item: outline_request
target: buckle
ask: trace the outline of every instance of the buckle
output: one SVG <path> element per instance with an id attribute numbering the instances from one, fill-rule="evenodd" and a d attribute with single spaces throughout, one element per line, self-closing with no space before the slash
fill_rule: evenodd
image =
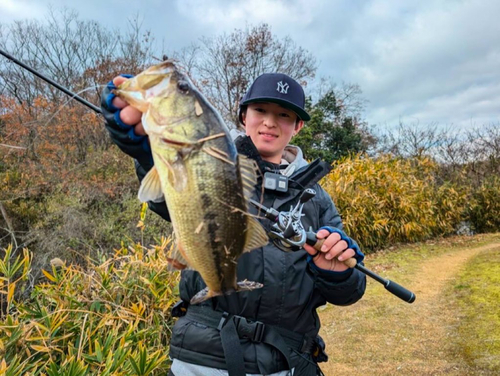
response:
<path id="1" fill-rule="evenodd" d="M 227 312 L 223 312 L 223 313 L 218 325 L 217 330 L 221 331 L 225 323 L 229 316 L 229 313 Z"/>
<path id="2" fill-rule="evenodd" d="M 265 324 L 259 321 L 251 321 L 243 317 L 238 316 L 234 316 L 235 320 L 236 328 L 240 338 L 245 338 L 249 339 L 253 342 L 261 342 L 264 335 L 265 329 Z"/>

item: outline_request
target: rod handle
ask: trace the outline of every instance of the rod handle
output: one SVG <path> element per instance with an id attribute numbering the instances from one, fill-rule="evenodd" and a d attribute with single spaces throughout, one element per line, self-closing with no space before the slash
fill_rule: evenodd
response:
<path id="1" fill-rule="evenodd" d="M 384 287 L 390 292 L 398 297 L 404 301 L 409 303 L 413 303 L 415 301 L 416 297 L 414 293 L 408 290 L 402 286 L 390 280 L 386 280 L 384 284 Z"/>
<path id="2" fill-rule="evenodd" d="M 307 235 L 306 243 L 314 247 L 314 249 L 320 251 L 325 239 L 318 239 L 316 238 L 316 234 L 312 232 L 308 232 Z M 353 257 L 346 260 L 342 261 L 344 264 L 350 268 L 354 268 L 355 267 L 357 263 L 356 259 Z"/>

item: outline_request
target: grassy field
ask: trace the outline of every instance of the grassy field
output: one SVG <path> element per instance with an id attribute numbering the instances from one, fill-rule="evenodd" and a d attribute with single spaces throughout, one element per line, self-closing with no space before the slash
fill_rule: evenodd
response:
<path id="1" fill-rule="evenodd" d="M 456 303 L 456 309 L 461 315 L 459 324 L 457 328 L 457 354 L 463 356 L 468 363 L 482 369 L 487 369 L 500 375 L 500 247 L 487 252 L 483 252 L 470 262 L 454 284 L 448 290 L 449 296 L 453 298 Z"/>
<path id="2" fill-rule="evenodd" d="M 321 367 L 326 375 L 500 375 L 500 233 L 470 237 L 454 237 L 428 243 L 389 249 L 367 257 L 366 266 L 385 278 L 390 279 L 412 290 L 418 296 L 414 304 L 405 303 L 386 291 L 381 284 L 369 279 L 366 294 L 360 302 L 348 307 L 324 306 L 320 314 L 322 325 L 321 334 L 325 339 L 330 360 Z"/>

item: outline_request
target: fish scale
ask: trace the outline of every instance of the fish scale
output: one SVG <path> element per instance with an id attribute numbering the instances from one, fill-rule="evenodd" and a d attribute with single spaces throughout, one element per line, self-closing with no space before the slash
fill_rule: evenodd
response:
<path id="1" fill-rule="evenodd" d="M 232 285 L 220 287 L 226 289 L 236 289 L 235 270 L 234 266 L 224 267 L 223 262 L 228 263 L 235 256 L 226 257 L 224 246 L 228 247 L 232 244 L 237 248 L 243 248 L 245 224 L 241 212 L 245 210 L 241 197 L 230 193 L 241 191 L 237 181 L 226 179 L 220 179 L 221 175 L 234 175 L 236 171 L 224 171 L 230 169 L 235 170 L 235 166 L 230 166 L 213 158 L 208 163 L 201 150 L 196 156 L 191 156 L 188 163 L 193 166 L 187 170 L 193 175 L 188 178 L 201 183 L 193 186 L 191 190 L 178 193 L 167 184 L 164 188 L 166 195 L 169 209 L 175 230 L 176 238 L 181 240 L 182 247 L 186 252 L 186 258 L 195 270 L 205 269 L 209 270 L 204 279 L 209 288 L 215 288 L 222 277 L 233 277 Z M 195 236 L 188 236 L 198 228 L 199 224 L 203 223 L 200 233 Z M 212 252 L 197 252 L 200 247 L 208 248 Z M 219 197 L 225 201 L 224 205 L 211 197 Z M 215 176 L 207 179 L 207 171 L 212 171 Z M 182 196 L 186 195 L 193 198 L 186 202 Z M 232 208 L 238 208 L 240 212 L 233 212 Z M 203 185 L 204 190 L 200 190 L 199 185 Z M 237 238 L 232 234 L 240 234 Z M 207 197 L 209 201 L 203 199 Z M 194 179 L 202 177 L 198 180 Z"/>
<path id="2" fill-rule="evenodd" d="M 173 225 L 177 246 L 172 258 L 179 263 L 184 264 L 199 272 L 207 287 L 192 298 L 191 303 L 197 303 L 212 297 L 237 291 L 247 291 L 262 287 L 258 282 L 236 280 L 237 263 L 241 254 L 267 244 L 268 238 L 260 223 L 248 214 L 248 201 L 256 181 L 256 168 L 254 163 L 239 155 L 226 127 L 220 116 L 189 80 L 172 62 L 167 61 L 150 68 L 119 86 L 115 94 L 143 112 L 142 122 L 149 139 L 155 165 L 142 181 L 138 197 L 143 201 L 156 201 L 165 199 Z"/>

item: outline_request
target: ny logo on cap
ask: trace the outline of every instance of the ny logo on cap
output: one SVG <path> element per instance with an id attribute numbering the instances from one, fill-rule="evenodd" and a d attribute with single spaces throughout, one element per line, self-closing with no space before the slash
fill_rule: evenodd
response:
<path id="1" fill-rule="evenodd" d="M 282 94 L 287 94 L 289 87 L 288 83 L 280 81 L 279 83 L 278 81 L 277 91 L 281 93 Z"/>

